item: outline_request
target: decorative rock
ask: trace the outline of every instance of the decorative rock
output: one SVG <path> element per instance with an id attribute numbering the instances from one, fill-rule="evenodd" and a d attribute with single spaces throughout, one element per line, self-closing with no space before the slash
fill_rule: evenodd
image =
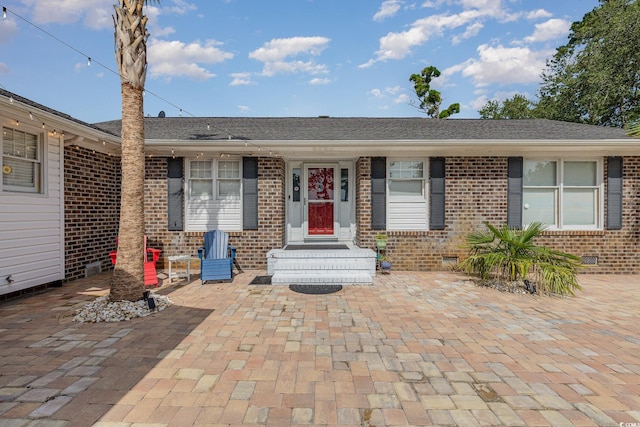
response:
<path id="1" fill-rule="evenodd" d="M 155 304 L 155 308 L 151 311 L 147 302 L 143 299 L 134 302 L 128 301 L 110 301 L 109 295 L 100 297 L 84 306 L 76 311 L 73 321 L 84 323 L 111 322 L 116 322 L 133 319 L 139 317 L 145 317 L 155 312 L 159 312 L 170 306 L 172 302 L 169 297 L 157 294 L 152 294 Z"/>

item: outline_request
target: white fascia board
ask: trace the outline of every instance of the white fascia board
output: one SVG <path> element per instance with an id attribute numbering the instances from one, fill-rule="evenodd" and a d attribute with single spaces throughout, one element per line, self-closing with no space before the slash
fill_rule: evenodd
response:
<path id="1" fill-rule="evenodd" d="M 275 155 L 286 158 L 300 158 L 309 157 L 326 159 L 337 158 L 355 158 L 363 156 L 465 156 L 523 156 L 564 155 L 573 156 L 640 155 L 640 139 L 628 139 L 614 140 L 436 140 L 289 140 L 285 141 L 267 140 L 253 140 L 249 141 L 239 140 L 190 141 L 180 140 L 146 140 L 147 151 L 155 155 L 176 155 L 185 156 L 207 152 L 243 155 L 267 155 L 270 151 Z"/>

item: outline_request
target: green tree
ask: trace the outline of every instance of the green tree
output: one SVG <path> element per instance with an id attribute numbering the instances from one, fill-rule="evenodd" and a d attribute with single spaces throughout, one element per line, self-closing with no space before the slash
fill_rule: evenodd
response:
<path id="1" fill-rule="evenodd" d="M 543 81 L 538 94 L 538 111 L 545 118 L 610 126 L 622 127 L 640 117 L 640 48 L 640 3 L 635 0 L 600 0 L 600 5 L 585 15 L 581 21 L 572 24 L 568 43 L 558 48 L 552 59 L 548 61 L 546 69 L 541 77 Z"/>
<path id="2" fill-rule="evenodd" d="M 145 171 L 143 95 L 147 66 L 146 44 L 149 34 L 146 29 L 147 18 L 143 12 L 143 5 L 148 2 L 144 0 L 119 0 L 118 4 L 114 5 L 115 13 L 114 19 L 115 35 L 115 56 L 121 80 L 122 114 L 121 147 L 122 154 L 121 163 L 122 174 L 120 219 L 119 224 L 117 261 L 111 282 L 110 297 L 113 301 L 130 300 L 141 300 L 144 289 L 144 264 L 145 258 L 144 225 L 144 183 Z"/>
<path id="3" fill-rule="evenodd" d="M 524 95 L 516 94 L 511 98 L 506 99 L 502 102 L 495 100 L 488 101 L 478 112 L 481 119 L 528 119 L 537 117 L 536 104 L 528 99 Z"/>
<path id="4" fill-rule="evenodd" d="M 429 117 L 436 118 L 447 118 L 452 115 L 460 112 L 460 103 L 451 104 L 447 109 L 441 111 L 442 97 L 439 91 L 430 88 L 432 79 L 440 76 L 440 72 L 436 67 L 430 66 L 423 69 L 420 74 L 412 74 L 409 79 L 414 83 L 414 88 L 417 96 L 420 103 L 418 108 L 425 112 Z"/>

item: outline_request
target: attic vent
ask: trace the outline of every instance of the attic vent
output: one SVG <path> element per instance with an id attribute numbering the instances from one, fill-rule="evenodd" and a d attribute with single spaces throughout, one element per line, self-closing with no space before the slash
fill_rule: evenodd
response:
<path id="1" fill-rule="evenodd" d="M 582 259 L 582 265 L 598 265 L 598 257 L 596 256 L 583 256 Z"/>
<path id="2" fill-rule="evenodd" d="M 165 118 L 166 115 L 164 111 L 160 111 L 158 115 L 159 118 Z"/>

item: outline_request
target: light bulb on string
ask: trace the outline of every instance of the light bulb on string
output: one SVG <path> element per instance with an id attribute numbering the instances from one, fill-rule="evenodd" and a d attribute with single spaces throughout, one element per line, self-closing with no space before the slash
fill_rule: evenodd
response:
<path id="1" fill-rule="evenodd" d="M 5 7 L 1 8 L 3 9 L 3 13 L 2 17 L 4 21 L 5 20 L 7 19 L 7 8 Z"/>
<path id="2" fill-rule="evenodd" d="M 32 113 L 30 112 L 29 111 L 29 116 L 30 120 L 33 120 L 34 118 Z"/>
<path id="3" fill-rule="evenodd" d="M 87 66 L 91 66 L 91 57 L 88 57 L 87 64 Z"/>

